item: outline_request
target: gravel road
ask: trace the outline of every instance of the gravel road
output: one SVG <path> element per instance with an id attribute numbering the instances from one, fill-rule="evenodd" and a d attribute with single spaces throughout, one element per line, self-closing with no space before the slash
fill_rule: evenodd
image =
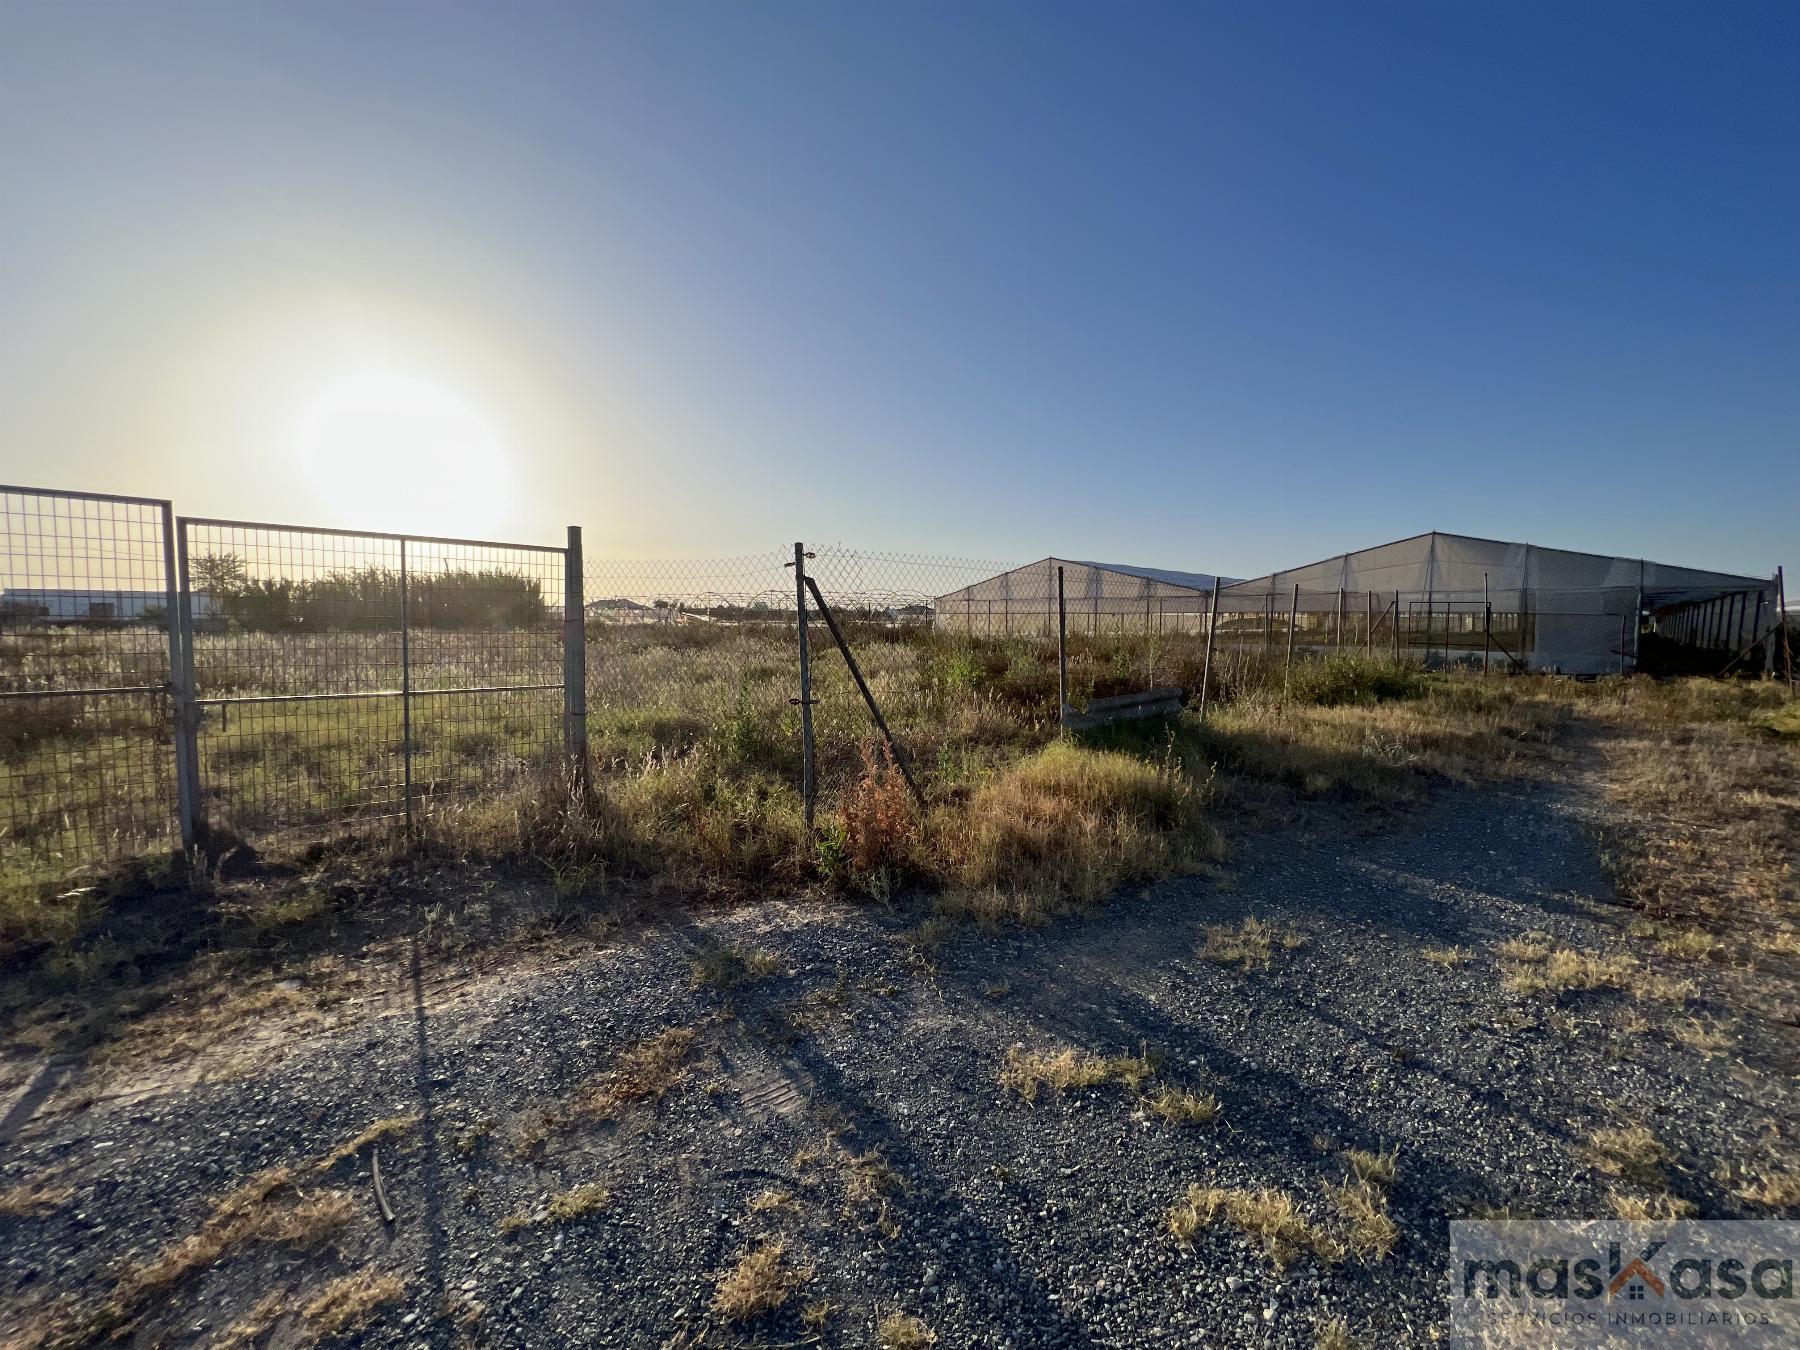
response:
<path id="1" fill-rule="evenodd" d="M 1681 1010 L 1600 991 L 1548 1001 L 1504 989 L 1495 946 L 1534 929 L 1581 950 L 1623 951 L 1628 942 L 1583 822 L 1592 788 L 1579 778 L 1500 789 L 1454 789 L 1378 832 L 1324 807 L 1254 840 L 1222 879 L 1174 881 L 1118 900 L 1095 916 L 994 935 L 966 927 L 924 954 L 904 936 L 918 915 L 811 901 L 690 915 L 568 959 L 486 975 L 453 992 L 407 990 L 348 1026 L 294 1040 L 254 1073 L 60 1109 L 16 1103 L 0 1163 L 0 1187 L 49 1177 L 67 1198 L 37 1212 L 0 1217 L 1 1337 L 57 1293 L 103 1294 L 119 1271 L 200 1228 L 213 1198 L 261 1169 L 320 1158 L 384 1117 L 419 1117 L 379 1147 L 392 1224 L 378 1216 L 367 1148 L 312 1176 L 353 1196 L 357 1214 L 322 1252 L 247 1242 L 150 1305 L 134 1344 L 213 1342 L 271 1293 L 269 1345 L 301 1344 L 310 1325 L 300 1311 L 332 1276 L 374 1267 L 400 1277 L 407 1291 L 361 1333 L 368 1345 L 869 1344 L 882 1317 L 914 1315 L 946 1346 L 1309 1345 L 1329 1318 L 1376 1344 L 1424 1342 L 1441 1314 L 1447 1219 L 1486 1204 L 1546 1215 L 1602 1213 L 1613 1185 L 1583 1150 L 1591 1130 L 1626 1120 L 1646 1123 L 1670 1149 L 1670 1187 L 1709 1217 L 1743 1214 L 1718 1169 L 1767 1162 L 1768 1131 L 1800 1117 L 1782 1029 L 1731 1021 L 1714 974 L 1696 966 L 1700 997 Z M 1283 1189 L 1320 1216 L 1324 1184 L 1344 1179 L 1343 1148 L 1397 1149 L 1396 1250 L 1382 1261 L 1272 1265 L 1255 1241 L 1223 1222 L 1178 1245 L 1163 1218 L 1188 1185 Z M 1023 1101 L 995 1080 L 1011 1047 L 1161 1055 L 1160 1079 L 1216 1095 L 1219 1118 L 1187 1127 L 1161 1120 L 1117 1082 Z M 678 1081 L 661 1097 L 583 1116 L 569 1105 L 630 1046 L 671 1027 L 697 1032 Z M 778 1312 L 733 1325 L 712 1310 L 715 1284 L 740 1256 L 776 1236 L 799 1286 Z M 1196 958 L 1207 925 L 1274 920 L 1305 938 L 1250 972 Z M 776 953 L 776 970 L 725 992 L 693 983 L 694 956 L 719 946 Z M 551 1196 L 588 1183 L 610 1190 L 607 1206 L 564 1222 L 546 1213 Z M 1670 1034 L 1694 1017 L 1726 1027 L 1730 1047 L 1705 1052 Z M 1433 965 L 1422 950 L 1469 947 L 1467 965 Z"/>

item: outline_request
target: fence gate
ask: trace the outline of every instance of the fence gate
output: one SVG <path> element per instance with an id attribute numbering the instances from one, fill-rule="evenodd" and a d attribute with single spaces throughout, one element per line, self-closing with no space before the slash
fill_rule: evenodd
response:
<path id="1" fill-rule="evenodd" d="M 171 752 L 170 682 L 176 659 L 174 538 L 170 503 L 164 500 L 0 486 L 0 877 L 27 887 L 176 840 L 175 762 Z"/>
<path id="2" fill-rule="evenodd" d="M 564 616 L 572 612 L 579 646 L 580 572 L 565 548 L 181 517 L 178 540 L 181 617 L 193 693 L 181 750 L 194 764 L 200 821 L 250 839 L 359 819 L 405 821 L 447 797 L 499 788 L 521 773 L 550 765 L 566 746 Z"/>

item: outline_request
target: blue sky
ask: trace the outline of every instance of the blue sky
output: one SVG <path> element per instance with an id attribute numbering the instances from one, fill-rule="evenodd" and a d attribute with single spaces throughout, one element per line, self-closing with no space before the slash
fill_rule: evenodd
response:
<path id="1" fill-rule="evenodd" d="M 1800 8 L 1787 4 L 846 5 L 46 4 L 0 0 L 0 479 L 171 495 L 190 513 L 422 528 L 404 500 L 310 487 L 294 462 L 293 430 L 311 395 L 353 367 L 391 367 L 449 390 L 491 426 L 511 465 L 511 495 L 470 490 L 487 532 L 541 540 L 578 521 L 592 556 L 726 555 L 807 540 L 1018 561 L 1054 553 L 1247 575 L 1434 528 L 1762 573 L 1800 560 Z"/>

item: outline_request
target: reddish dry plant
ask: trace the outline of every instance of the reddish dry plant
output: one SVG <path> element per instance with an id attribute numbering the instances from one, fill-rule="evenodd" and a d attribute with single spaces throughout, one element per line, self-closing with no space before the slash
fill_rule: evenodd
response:
<path id="1" fill-rule="evenodd" d="M 919 827 L 904 778 L 886 743 L 866 742 L 860 748 L 862 772 L 846 794 L 839 813 L 844 827 L 846 857 L 853 876 L 870 877 L 883 868 L 900 869 L 912 858 Z"/>

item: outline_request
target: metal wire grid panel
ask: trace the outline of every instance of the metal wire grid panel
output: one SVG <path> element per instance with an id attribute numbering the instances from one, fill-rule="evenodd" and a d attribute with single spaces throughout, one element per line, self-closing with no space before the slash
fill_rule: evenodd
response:
<path id="1" fill-rule="evenodd" d="M 0 487 L 0 871 L 10 883 L 28 884 L 131 855 L 175 835 L 175 793 L 169 712 L 173 611 L 171 512 L 167 501 Z"/>
<path id="2" fill-rule="evenodd" d="M 400 821 L 448 796 L 498 787 L 523 772 L 550 766 L 561 753 L 564 706 L 563 602 L 565 550 L 558 548 L 182 518 L 180 544 L 197 720 L 194 743 L 202 820 L 246 838 L 369 818 Z"/>
<path id="3" fill-rule="evenodd" d="M 797 786 L 801 769 L 794 552 L 790 546 L 735 558 L 625 562 L 591 559 L 586 563 L 587 723 L 593 764 L 602 772 L 626 772 L 674 756 L 703 755 L 727 771 L 759 769 Z M 861 551 L 836 545 L 816 547 L 804 561 L 851 640 L 875 687 L 897 704 L 917 682 L 920 651 L 933 639 L 935 596 L 994 572 L 992 562 Z M 808 602 L 815 729 L 821 772 L 839 778 L 858 763 L 859 747 L 872 731 L 866 710 L 817 610 Z"/>

